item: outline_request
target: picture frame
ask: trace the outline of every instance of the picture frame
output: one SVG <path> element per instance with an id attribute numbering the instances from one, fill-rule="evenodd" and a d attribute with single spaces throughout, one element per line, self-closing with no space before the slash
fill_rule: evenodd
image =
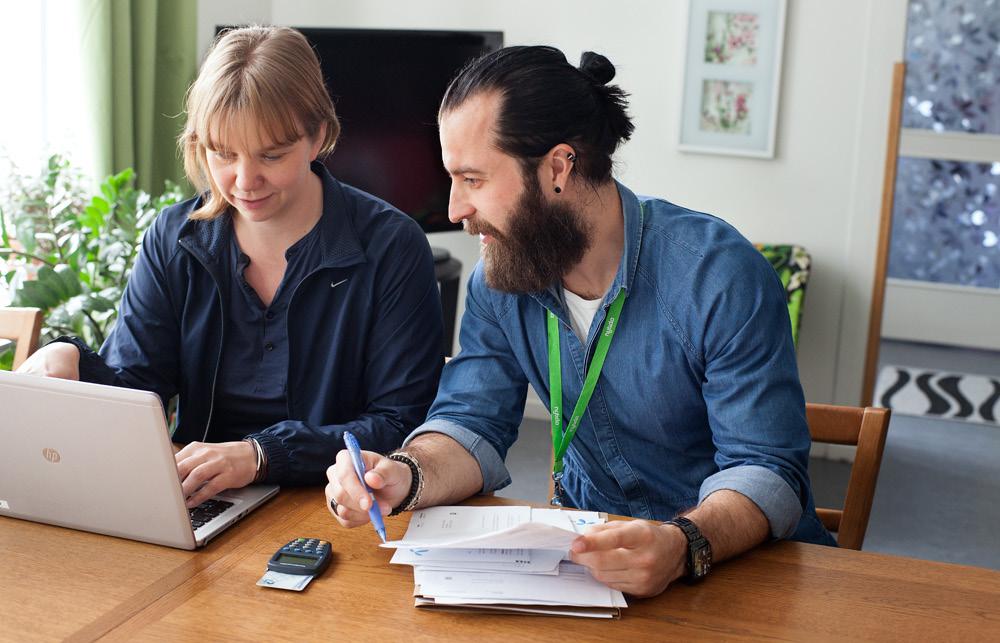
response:
<path id="1" fill-rule="evenodd" d="M 682 151 L 767 158 L 774 158 L 787 0 L 689 0 L 688 29 L 682 98 L 680 137 L 678 148 Z"/>

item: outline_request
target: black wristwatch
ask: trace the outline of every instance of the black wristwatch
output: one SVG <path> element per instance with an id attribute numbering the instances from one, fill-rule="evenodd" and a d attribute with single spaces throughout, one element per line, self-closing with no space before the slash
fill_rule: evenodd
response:
<path id="1" fill-rule="evenodd" d="M 666 522 L 680 528 L 687 538 L 688 544 L 687 561 L 686 565 L 687 577 L 688 582 L 696 582 L 707 576 L 711 569 L 712 559 L 712 553 L 710 543 L 702 534 L 696 525 L 690 520 L 684 517 L 678 517 Z"/>

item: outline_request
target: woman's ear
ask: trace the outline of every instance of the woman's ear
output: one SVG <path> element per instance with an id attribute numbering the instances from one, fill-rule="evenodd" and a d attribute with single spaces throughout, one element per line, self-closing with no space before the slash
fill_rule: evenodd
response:
<path id="1" fill-rule="evenodd" d="M 319 126 L 315 135 L 313 138 L 310 156 L 312 161 L 316 161 L 326 139 L 327 125 L 324 121 Z"/>

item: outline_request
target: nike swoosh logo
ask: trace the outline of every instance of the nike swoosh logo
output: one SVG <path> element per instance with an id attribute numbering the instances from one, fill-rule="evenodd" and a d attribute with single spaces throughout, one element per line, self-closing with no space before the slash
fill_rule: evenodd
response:
<path id="1" fill-rule="evenodd" d="M 335 283 L 331 283 L 331 288 L 334 288 L 346 282 L 348 280 L 345 278 L 340 281 Z"/>

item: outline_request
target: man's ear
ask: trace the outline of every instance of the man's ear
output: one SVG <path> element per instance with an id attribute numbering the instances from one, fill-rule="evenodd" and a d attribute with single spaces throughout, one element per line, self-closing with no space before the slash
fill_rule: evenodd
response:
<path id="1" fill-rule="evenodd" d="M 570 175 L 574 168 L 576 157 L 575 150 L 567 144 L 561 143 L 553 147 L 544 157 L 541 164 L 541 173 L 540 180 L 543 191 L 548 189 L 558 194 L 562 193 L 569 183 Z"/>

